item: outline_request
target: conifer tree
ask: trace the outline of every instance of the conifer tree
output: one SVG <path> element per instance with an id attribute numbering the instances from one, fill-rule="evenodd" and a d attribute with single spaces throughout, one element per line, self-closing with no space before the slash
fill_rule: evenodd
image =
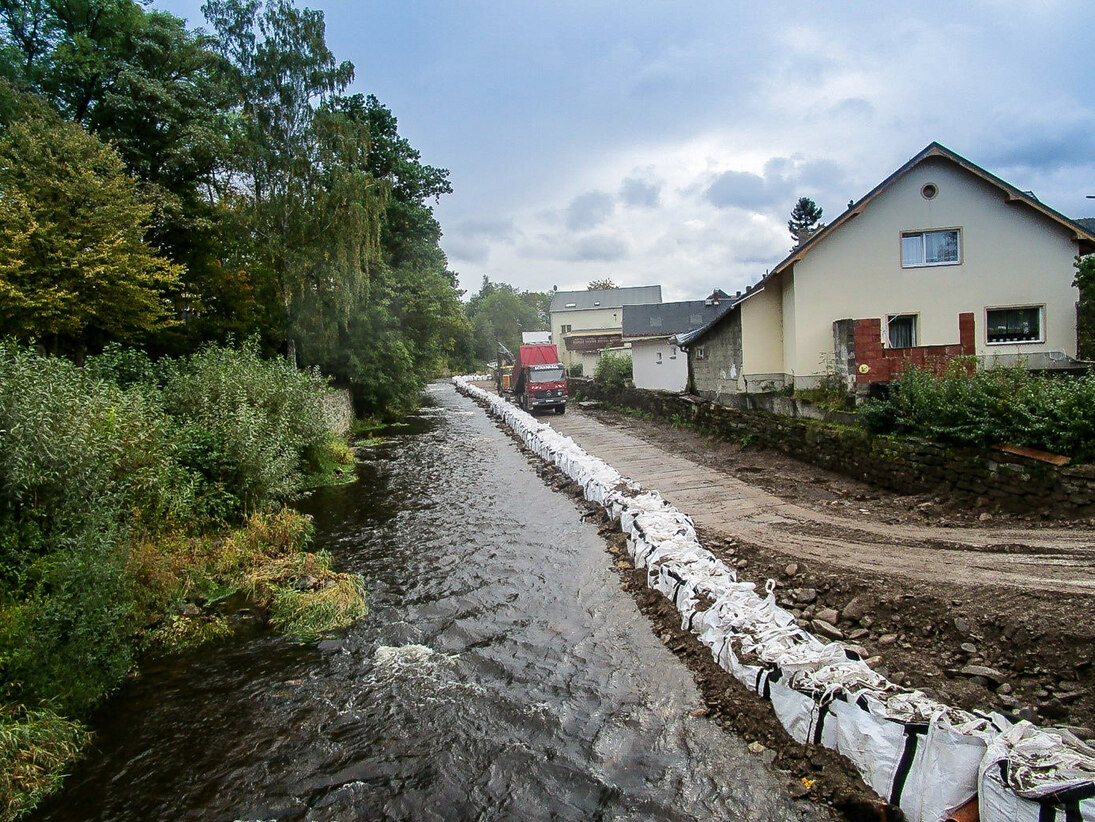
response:
<path id="1" fill-rule="evenodd" d="M 788 229 L 795 244 L 794 248 L 801 246 L 811 235 L 824 226 L 820 221 L 824 211 L 811 199 L 807 197 L 800 197 L 793 209 L 787 224 Z"/>

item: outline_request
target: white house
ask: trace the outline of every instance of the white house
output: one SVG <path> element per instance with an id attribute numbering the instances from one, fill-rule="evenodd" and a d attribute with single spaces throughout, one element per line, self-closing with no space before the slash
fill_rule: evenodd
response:
<path id="1" fill-rule="evenodd" d="M 677 392 L 685 391 L 688 383 L 688 359 L 686 353 L 679 350 L 676 344 L 668 341 L 672 335 L 700 328 L 715 319 L 731 307 L 733 299 L 722 290 L 716 290 L 704 300 L 644 305 L 624 305 L 623 310 L 622 340 L 626 344 L 630 343 L 633 368 L 634 387 Z"/>
<path id="2" fill-rule="evenodd" d="M 677 339 L 690 350 L 696 390 L 707 395 L 758 390 L 790 384 L 811 388 L 830 369 L 853 371 L 857 382 L 885 381 L 899 373 L 904 362 L 964 353 L 979 356 L 984 364 L 1021 362 L 1032 367 L 1050 367 L 1076 356 L 1076 288 L 1072 286 L 1075 256 L 1095 252 L 1095 234 L 1036 199 L 937 143 L 932 143 L 779 263 L 714 324 Z"/>
<path id="3" fill-rule="evenodd" d="M 661 285 L 562 292 L 554 292 L 549 308 L 552 339 L 556 342 L 563 363 L 569 367 L 580 362 L 587 377 L 593 374 L 602 350 L 621 346 L 623 310 L 624 305 L 661 303 Z"/>

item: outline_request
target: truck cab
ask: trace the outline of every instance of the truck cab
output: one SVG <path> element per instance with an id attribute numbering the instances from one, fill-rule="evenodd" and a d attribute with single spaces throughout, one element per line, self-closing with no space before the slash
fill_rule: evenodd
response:
<path id="1" fill-rule="evenodd" d="M 523 376 L 524 389 L 520 396 L 521 406 L 528 411 L 532 411 L 551 408 L 558 414 L 565 413 L 567 394 L 566 372 L 562 363 L 530 365 L 526 367 Z"/>

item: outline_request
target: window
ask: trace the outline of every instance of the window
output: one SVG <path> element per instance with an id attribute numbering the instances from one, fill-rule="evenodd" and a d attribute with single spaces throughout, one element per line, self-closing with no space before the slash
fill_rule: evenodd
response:
<path id="1" fill-rule="evenodd" d="M 662 352 L 656 352 L 656 358 L 655 360 L 656 364 L 662 364 L 663 359 L 663 355 Z"/>
<path id="2" fill-rule="evenodd" d="M 695 360 L 705 360 L 705 351 L 703 346 L 697 346 L 695 349 Z"/>
<path id="3" fill-rule="evenodd" d="M 887 326 L 887 334 L 889 348 L 909 348 L 917 346 L 917 336 L 916 332 L 917 322 L 917 315 L 892 315 L 888 317 Z"/>
<path id="4" fill-rule="evenodd" d="M 677 357 L 677 349 L 674 345 L 670 349 L 670 359 L 676 359 Z"/>
<path id="5" fill-rule="evenodd" d="M 915 267 L 941 265 L 951 265 L 960 263 L 960 241 L 958 228 L 949 230 L 903 233 L 901 239 L 902 267 Z"/>
<path id="6" fill-rule="evenodd" d="M 993 309 L 987 309 L 987 343 L 992 344 L 999 344 L 1023 342 L 1043 342 L 1042 323 L 1043 308 L 1039 306 L 1020 307 Z"/>
<path id="7" fill-rule="evenodd" d="M 571 332 L 573 326 L 569 324 L 565 324 L 561 326 L 561 332 L 564 334 Z"/>

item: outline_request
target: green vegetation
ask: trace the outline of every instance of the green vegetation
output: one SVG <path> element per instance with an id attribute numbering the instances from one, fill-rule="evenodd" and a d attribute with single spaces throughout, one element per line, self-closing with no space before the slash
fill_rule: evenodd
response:
<path id="1" fill-rule="evenodd" d="M 1020 368 L 999 368 L 975 370 L 971 361 L 954 360 L 941 377 L 921 369 L 909 369 L 886 401 L 871 400 L 860 406 L 860 415 L 869 429 L 876 432 L 909 434 L 929 437 L 956 444 L 983 447 L 1002 443 L 1035 448 L 1069 456 L 1079 461 L 1095 460 L 1095 376 L 1089 375 L 1076 379 L 1032 374 Z"/>
<path id="2" fill-rule="evenodd" d="M 16 770 L 1 777 L 19 783 L 14 808 L 29 808 L 52 783 L 47 762 L 68 762 L 69 754 L 52 753 L 52 738 L 107 696 L 133 667 L 141 650 L 172 650 L 227 634 L 227 623 L 210 607 L 239 591 L 270 612 L 272 625 L 303 641 L 349 624 L 364 611 L 364 597 L 359 579 L 331 571 L 328 557 L 305 553 L 310 535 L 309 521 L 282 505 L 345 453 L 322 426 L 322 395 L 327 383 L 313 373 L 297 371 L 283 360 L 263 360 L 253 342 L 237 348 L 204 348 L 187 358 L 153 361 L 141 352 L 111 347 L 82 366 L 11 344 L 0 345 L 0 534 L 0 699 L 7 740 L 43 740 L 43 750 L 8 755 Z"/>
<path id="3" fill-rule="evenodd" d="M 633 378 L 631 357 L 606 354 L 600 358 L 595 370 L 594 380 L 608 387 L 622 387 Z"/>
<path id="4" fill-rule="evenodd" d="M 1082 359 L 1090 360 L 1095 359 L 1095 254 L 1082 257 L 1078 257 L 1075 262 L 1076 274 L 1073 283 L 1080 291 L 1080 298 L 1078 304 L 1078 356 Z"/>
<path id="5" fill-rule="evenodd" d="M 286 0 L 207 0 L 205 33 L 139 0 L 0 2 L 0 707 L 0 821 L 23 815 L 57 783 L 57 775 L 84 742 L 77 722 L 132 670 L 139 653 L 168 651 L 223 636 L 230 629 L 217 604 L 245 594 L 290 636 L 305 641 L 356 619 L 365 607 L 360 580 L 331 571 L 329 557 L 307 553 L 309 524 L 282 506 L 302 490 L 335 477 L 353 457 L 327 434 L 319 406 L 329 378 L 352 390 L 359 415 L 390 420 L 416 404 L 427 379 L 471 367 L 476 355 L 473 327 L 443 252 L 431 204 L 451 191 L 446 170 L 429 166 L 399 132 L 395 115 L 373 96 L 346 94 L 355 70 L 327 48 L 323 14 Z M 542 324 L 546 294 L 522 301 Z"/>
<path id="6" fill-rule="evenodd" d="M 98 0 L 80 3 L 0 3 L 0 334 L 78 359 L 114 341 L 133 342 L 155 355 L 189 355 L 207 343 L 258 336 L 264 354 L 287 353 L 289 361 L 316 367 L 352 388 L 359 413 L 391 417 L 415 405 L 425 382 L 438 373 L 467 368 L 472 360 L 472 330 L 439 243 L 441 233 L 429 202 L 451 191 L 447 171 L 429 166 L 398 131 L 396 116 L 374 97 L 344 94 L 355 69 L 336 59 L 326 44 L 323 14 L 284 0 L 210 0 L 203 5 L 209 35 L 187 29 L 183 21 L 133 0 Z"/>
<path id="7" fill-rule="evenodd" d="M 513 353 L 522 342 L 522 332 L 549 330 L 550 295 L 536 292 L 521 292 L 509 284 L 492 282 L 485 275 L 480 291 L 471 297 L 466 306 L 467 315 L 473 331 L 473 350 L 470 355 L 477 361 L 486 362 L 496 359 L 498 351 L 497 345 L 500 341 Z"/>
<path id="8" fill-rule="evenodd" d="M 583 364 L 584 363 L 578 362 L 573 364 L 569 367 L 568 372 L 570 377 L 582 377 L 584 369 Z"/>
<path id="9" fill-rule="evenodd" d="M 81 750 L 89 742 L 90 736 L 79 723 L 65 719 L 48 710 L 28 710 L 24 708 L 0 708 L 0 819 L 13 820 L 26 815 L 44 798 L 59 788 L 65 772 L 77 759 Z"/>

